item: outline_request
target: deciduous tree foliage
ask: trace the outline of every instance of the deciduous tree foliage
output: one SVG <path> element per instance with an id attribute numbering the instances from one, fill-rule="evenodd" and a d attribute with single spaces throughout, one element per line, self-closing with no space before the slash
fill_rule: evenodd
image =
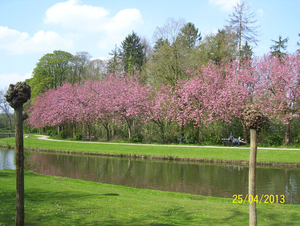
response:
<path id="1" fill-rule="evenodd" d="M 142 115 L 142 112 L 146 112 L 147 87 L 141 85 L 138 81 L 133 78 L 126 78 L 111 76 L 109 76 L 103 80 L 91 81 L 92 80 L 87 81 L 83 84 L 77 84 L 73 85 L 66 83 L 56 89 L 50 89 L 45 92 L 40 94 L 29 110 L 30 114 L 29 123 L 32 127 L 54 126 L 60 125 L 65 122 L 78 123 L 86 123 L 89 127 L 93 122 L 98 121 L 104 126 L 107 131 L 107 138 L 109 141 L 109 135 L 108 124 L 113 120 L 118 120 L 123 121 L 128 125 L 129 140 L 132 132 L 132 125 L 133 121 Z"/>
<path id="2" fill-rule="evenodd" d="M 290 144 L 290 124 L 295 118 L 299 118 L 300 114 L 300 58 L 295 54 L 287 54 L 283 60 L 279 57 L 273 57 L 269 55 L 264 56 L 261 60 L 258 69 L 261 73 L 263 80 L 261 84 L 258 88 L 258 93 L 260 96 L 259 102 L 265 107 L 261 108 L 265 115 L 269 116 L 270 118 L 274 118 L 278 119 L 286 125 L 285 140 L 285 144 Z"/>
<path id="3" fill-rule="evenodd" d="M 230 59 L 235 59 L 238 54 L 237 51 L 237 43 L 235 34 L 232 30 L 231 27 L 226 27 L 223 29 L 219 29 L 217 33 L 208 35 L 204 38 L 200 45 L 200 56 L 207 62 L 211 60 L 217 64 L 221 63 L 224 59 L 227 61 L 232 60 Z"/>
<path id="4" fill-rule="evenodd" d="M 5 97 L 4 96 L 4 91 L 2 90 L 0 90 L 0 110 L 3 111 L 3 112 L 6 116 L 9 122 L 10 126 L 10 130 L 12 133 L 12 117 L 11 108 L 9 107 L 9 103 L 7 102 Z"/>
<path id="5" fill-rule="evenodd" d="M 160 88 L 156 88 L 150 89 L 148 95 L 149 95 L 147 103 L 147 111 L 145 112 L 147 116 L 147 121 L 151 121 L 155 123 L 159 128 L 161 133 L 161 139 L 164 144 L 165 138 L 165 129 L 167 125 L 171 120 L 171 116 L 170 112 L 171 106 L 170 107 L 171 99 L 171 92 L 170 86 L 161 86 Z"/>
<path id="6" fill-rule="evenodd" d="M 50 88 L 56 88 L 62 85 L 67 79 L 67 71 L 70 70 L 70 60 L 72 59 L 73 55 L 67 52 L 59 50 L 55 50 L 53 53 L 49 53 L 44 55 L 39 61 L 33 71 L 33 78 L 29 80 L 29 84 L 32 88 L 32 99 L 40 93 L 45 91 L 45 89 Z"/>

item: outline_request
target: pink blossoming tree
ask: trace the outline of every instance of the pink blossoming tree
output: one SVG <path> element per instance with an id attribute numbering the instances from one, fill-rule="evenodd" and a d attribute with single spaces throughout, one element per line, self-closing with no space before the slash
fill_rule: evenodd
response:
<path id="1" fill-rule="evenodd" d="M 288 54 L 282 59 L 269 55 L 264 56 L 259 65 L 259 70 L 263 78 L 263 82 L 259 88 L 260 98 L 260 102 L 263 107 L 262 109 L 263 113 L 271 118 L 277 119 L 286 125 L 285 136 L 285 143 L 287 146 L 290 142 L 290 125 L 292 121 L 300 116 L 300 58 L 295 54 Z"/>

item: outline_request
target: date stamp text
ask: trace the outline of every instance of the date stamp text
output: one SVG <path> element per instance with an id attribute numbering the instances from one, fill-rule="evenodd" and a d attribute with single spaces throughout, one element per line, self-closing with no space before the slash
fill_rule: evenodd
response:
<path id="1" fill-rule="evenodd" d="M 237 194 L 233 195 L 233 203 L 245 203 L 246 201 L 250 203 L 256 202 L 257 203 L 281 203 L 281 204 L 285 203 L 285 195 L 272 195 L 264 194 L 260 196 L 256 195 L 253 197 L 252 195 L 248 195 L 248 194 L 244 196 L 240 194 L 241 195 L 235 195 Z"/>

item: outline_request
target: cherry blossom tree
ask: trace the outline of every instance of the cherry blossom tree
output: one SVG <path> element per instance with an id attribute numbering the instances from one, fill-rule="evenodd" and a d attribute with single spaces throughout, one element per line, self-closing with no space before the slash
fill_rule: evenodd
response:
<path id="1" fill-rule="evenodd" d="M 260 71 L 263 81 L 259 87 L 260 99 L 259 98 L 260 103 L 264 106 L 262 109 L 263 113 L 271 118 L 280 120 L 282 122 L 286 125 L 285 136 L 285 143 L 287 146 L 290 142 L 290 125 L 292 121 L 300 116 L 300 61 L 299 57 L 295 54 L 287 54 L 283 60 L 277 57 L 269 55 L 265 55 L 260 62 L 258 70 Z"/>
<path id="2" fill-rule="evenodd" d="M 203 66 L 199 69 L 192 71 L 188 71 L 188 73 L 192 74 L 192 78 L 184 83 L 178 83 L 177 89 L 175 89 L 177 101 L 176 105 L 178 108 L 176 118 L 182 122 L 191 122 L 199 126 L 214 122 L 220 120 L 229 122 L 232 117 L 236 117 L 240 119 L 244 128 L 244 136 L 247 142 L 247 129 L 244 123 L 243 113 L 247 104 L 255 102 L 256 96 L 257 95 L 256 88 L 260 81 L 260 74 L 257 70 L 257 59 L 252 60 L 248 59 L 241 62 L 235 61 L 223 62 L 217 65 L 211 62 L 206 66 Z"/>
<path id="3" fill-rule="evenodd" d="M 258 63 L 261 61 L 257 58 L 251 59 L 249 58 L 242 61 L 232 61 L 228 63 L 225 67 L 225 72 L 227 75 L 227 93 L 226 95 L 228 100 L 231 100 L 227 105 L 228 114 L 232 117 L 233 116 L 239 119 L 243 126 L 243 131 L 245 140 L 248 144 L 248 139 L 247 128 L 245 124 L 244 113 L 245 109 L 248 104 L 254 104 L 257 100 L 258 91 L 257 88 L 261 81 L 261 74 L 258 68 Z"/>
<path id="4" fill-rule="evenodd" d="M 88 94 L 82 95 L 82 85 L 73 85 L 66 83 L 56 89 L 50 89 L 43 93 L 39 94 L 35 101 L 29 110 L 30 114 L 30 117 L 28 121 L 29 124 L 34 127 L 53 126 L 58 126 L 64 123 L 72 123 L 81 122 L 87 119 L 88 117 L 86 110 L 87 103 L 89 99 Z"/>
<path id="5" fill-rule="evenodd" d="M 91 98 L 88 105 L 90 110 L 91 114 L 94 114 L 94 119 L 102 124 L 106 131 L 106 140 L 109 141 L 110 139 L 109 125 L 114 118 L 116 110 L 114 105 L 114 101 L 117 97 L 118 89 L 119 88 L 116 84 L 117 79 L 111 76 L 107 76 L 104 80 L 100 80 L 93 82 L 90 81 L 85 83 L 86 89 L 91 91 Z"/>
<path id="6" fill-rule="evenodd" d="M 170 122 L 170 92 L 171 88 L 168 86 L 164 86 L 164 85 L 159 88 L 154 88 L 150 90 L 149 91 L 147 106 L 147 121 L 151 121 L 155 123 L 160 129 L 161 133 L 161 137 L 163 144 L 165 141 L 165 128 L 167 123 Z"/>
<path id="7" fill-rule="evenodd" d="M 138 119 L 140 117 L 145 117 L 145 113 L 147 110 L 147 106 L 148 88 L 137 81 L 135 77 L 125 78 L 116 77 L 111 79 L 115 88 L 115 97 L 112 102 L 116 115 L 120 120 L 124 120 L 128 127 L 129 141 L 131 138 L 132 132 L 132 128 L 134 119 Z"/>

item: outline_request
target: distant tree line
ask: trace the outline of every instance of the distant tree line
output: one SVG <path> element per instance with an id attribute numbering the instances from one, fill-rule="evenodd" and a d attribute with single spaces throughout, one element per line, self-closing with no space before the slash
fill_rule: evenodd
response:
<path id="1" fill-rule="evenodd" d="M 112 130 L 128 130 L 122 138 L 132 140 L 133 135 L 144 137 L 150 142 L 153 137 L 153 131 L 157 130 L 161 137 L 154 135 L 159 142 L 175 142 L 179 136 L 185 137 L 190 143 L 201 142 L 200 137 L 201 130 L 215 127 L 213 131 L 218 133 L 213 142 L 218 142 L 223 135 L 224 129 L 220 125 L 233 122 L 241 124 L 243 137 L 248 141 L 248 133 L 244 121 L 244 112 L 247 104 L 257 103 L 261 106 L 267 122 L 266 130 L 272 130 L 270 123 L 278 123 L 284 127 L 284 144 L 290 144 L 296 137 L 291 135 L 291 126 L 294 121 L 298 122 L 300 114 L 300 58 L 295 54 L 288 54 L 281 58 L 270 54 L 261 58 L 245 59 L 242 63 L 238 60 L 224 61 L 218 65 L 212 62 L 193 70 L 187 68 L 186 72 L 190 78 L 186 80 L 180 80 L 174 85 L 163 85 L 159 87 L 152 87 L 147 84 L 142 84 L 137 77 L 125 77 L 120 74 L 116 75 L 111 74 L 100 80 L 87 80 L 83 83 L 70 84 L 66 83 L 55 89 L 50 89 L 38 95 L 35 101 L 28 110 L 30 114 L 29 125 L 36 128 L 48 126 L 57 126 L 57 134 L 69 127 L 73 128 L 73 138 L 76 138 L 77 127 L 90 136 L 92 127 L 94 132 L 101 126 L 105 131 L 106 140 L 110 140 L 116 133 L 120 136 L 120 132 L 112 132 Z M 261 140 L 267 139 L 275 133 L 267 135 L 263 133 Z M 151 124 L 157 128 L 147 129 Z M 148 134 L 152 129 L 152 135 Z"/>

